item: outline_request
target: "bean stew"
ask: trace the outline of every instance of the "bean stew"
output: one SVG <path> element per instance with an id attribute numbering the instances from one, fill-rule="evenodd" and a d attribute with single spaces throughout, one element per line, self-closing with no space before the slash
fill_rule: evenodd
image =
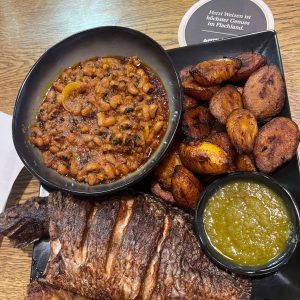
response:
<path id="1" fill-rule="evenodd" d="M 41 104 L 35 121 L 31 128 L 29 141 L 41 151 L 45 165 L 55 170 L 60 174 L 91 185 L 110 182 L 118 179 L 136 170 L 147 161 L 158 147 L 167 129 L 169 116 L 167 95 L 164 87 L 158 75 L 149 67 L 144 64 L 136 57 L 97 57 L 86 60 L 64 70 L 59 77 L 48 90 Z"/>

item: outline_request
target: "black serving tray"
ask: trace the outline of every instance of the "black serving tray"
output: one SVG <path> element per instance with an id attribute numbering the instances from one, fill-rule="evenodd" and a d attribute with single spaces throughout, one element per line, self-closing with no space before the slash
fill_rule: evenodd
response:
<path id="1" fill-rule="evenodd" d="M 262 53 L 267 59 L 268 64 L 276 64 L 283 73 L 283 69 L 277 37 L 275 31 L 268 31 L 209 43 L 184 47 L 168 50 L 177 71 L 188 65 L 192 65 L 197 63 L 201 60 L 205 60 L 213 58 L 219 58 L 225 56 L 234 56 L 242 52 L 249 51 L 256 51 Z M 290 261 L 277 272 L 267 276 L 252 278 L 253 290 L 251 300 L 279 300 L 300 299 L 300 247 L 298 247 Z M 300 209 L 300 178 L 298 158 L 295 156 L 292 160 L 282 166 L 274 173 L 270 175 L 280 182 L 292 195 Z M 46 238 L 35 244 L 33 252 L 33 260 L 31 274 L 31 280 L 42 276 L 44 270 L 49 256 L 49 244 Z M 289 104 L 287 94 L 285 105 L 280 115 L 282 116 L 291 117 Z M 149 178 L 146 178 L 135 187 L 146 192 L 149 186 Z"/>

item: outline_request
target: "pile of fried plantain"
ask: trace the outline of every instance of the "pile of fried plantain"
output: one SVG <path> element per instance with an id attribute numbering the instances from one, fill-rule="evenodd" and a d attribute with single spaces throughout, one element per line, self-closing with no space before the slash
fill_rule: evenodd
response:
<path id="1" fill-rule="evenodd" d="M 267 60 L 262 54 L 255 52 L 246 52 L 233 57 L 219 58 L 200 62 L 194 66 L 188 66 L 179 73 L 185 95 L 183 105 L 184 111 L 182 119 L 182 132 L 185 137 L 176 142 L 164 159 L 154 171 L 154 182 L 152 186 L 152 192 L 168 202 L 172 202 L 187 209 L 194 209 L 204 188 L 203 181 L 206 185 L 219 175 L 237 171 L 272 173 L 284 163 L 291 159 L 296 153 L 300 138 L 299 130 L 297 124 L 288 118 L 282 117 L 274 117 L 282 110 L 285 100 L 285 84 L 280 71 L 276 65 L 267 65 Z"/>

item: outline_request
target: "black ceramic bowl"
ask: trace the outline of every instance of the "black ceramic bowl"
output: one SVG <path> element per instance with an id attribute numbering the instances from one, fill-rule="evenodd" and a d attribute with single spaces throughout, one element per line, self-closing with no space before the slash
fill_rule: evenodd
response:
<path id="1" fill-rule="evenodd" d="M 58 43 L 44 53 L 31 69 L 22 85 L 16 100 L 13 117 L 13 140 L 17 152 L 27 169 L 43 183 L 50 188 L 62 190 L 81 195 L 102 194 L 117 191 L 133 184 L 148 174 L 164 155 L 173 138 L 179 124 L 182 107 L 182 93 L 179 79 L 172 62 L 168 55 L 158 43 L 144 34 L 130 28 L 112 27 L 100 27 L 78 33 Z M 137 170 L 125 177 L 111 183 L 91 186 L 60 175 L 55 171 L 45 166 L 40 151 L 28 143 L 28 129 L 34 120 L 41 102 L 45 93 L 52 83 L 64 69 L 80 61 L 97 56 L 131 56 L 136 55 L 157 73 L 165 86 L 167 92 L 169 105 L 169 124 L 165 135 L 159 147 L 147 162 Z"/>
<path id="2" fill-rule="evenodd" d="M 264 174 L 253 172 L 236 172 L 238 173 L 233 173 L 215 181 L 207 187 L 197 205 L 195 216 L 195 223 L 196 231 L 202 246 L 207 255 L 218 265 L 225 270 L 248 276 L 255 276 L 267 274 L 275 271 L 286 263 L 290 259 L 297 246 L 299 238 L 299 212 L 296 203 L 288 191 L 274 179 Z M 207 203 L 214 193 L 228 183 L 238 180 L 245 180 L 260 183 L 265 185 L 271 189 L 281 197 L 290 215 L 292 226 L 292 230 L 290 238 L 283 253 L 278 256 L 265 265 L 252 267 L 253 266 L 243 266 L 235 264 L 217 251 L 210 242 L 205 231 L 203 221 L 203 214 Z"/>

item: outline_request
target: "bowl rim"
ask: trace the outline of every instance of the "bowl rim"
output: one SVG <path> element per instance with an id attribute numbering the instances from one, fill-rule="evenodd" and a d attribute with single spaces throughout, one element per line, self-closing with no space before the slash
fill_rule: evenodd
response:
<path id="1" fill-rule="evenodd" d="M 28 72 L 23 81 L 19 89 L 14 106 L 12 120 L 12 135 L 14 146 L 18 155 L 22 161 L 27 170 L 41 182 L 51 189 L 59 190 L 82 196 L 97 196 L 116 192 L 127 188 L 138 182 L 148 175 L 153 169 L 163 158 L 166 154 L 169 147 L 173 142 L 181 120 L 183 100 L 183 93 L 180 78 L 173 61 L 167 51 L 156 41 L 144 33 L 137 30 L 126 27 L 118 26 L 100 26 L 80 31 L 69 36 L 56 43 L 50 47 L 37 59 Z M 177 121 L 172 123 L 173 128 L 168 140 L 161 152 L 159 158 L 156 157 L 155 161 L 156 162 L 149 166 L 147 170 L 140 173 L 138 177 L 133 177 L 128 181 L 124 180 L 124 184 L 121 180 L 127 177 L 126 176 L 111 182 L 113 183 L 120 181 L 119 185 L 99 191 L 80 191 L 71 189 L 71 188 L 60 185 L 41 175 L 31 166 L 32 162 L 28 161 L 25 156 L 17 145 L 16 131 L 17 129 L 17 110 L 19 109 L 21 98 L 21 94 L 31 75 L 44 58 L 52 51 L 59 47 L 64 43 L 77 37 L 83 34 L 88 34 L 94 31 L 98 31 L 100 30 L 108 31 L 111 30 L 115 30 L 121 32 L 126 32 L 137 36 L 148 41 L 153 47 L 158 49 L 165 56 L 169 63 L 171 68 L 171 72 L 174 73 L 176 80 L 176 84 L 178 87 L 178 106 L 179 107 Z M 136 170 L 129 174 L 133 174 L 140 171 L 148 160 Z M 164 143 L 165 135 L 160 144 L 160 145 Z M 171 122 L 171 116 L 169 116 L 169 125 Z M 106 183 L 105 186 L 109 187 L 110 183 Z M 88 186 L 85 182 L 80 184 Z M 88 187 L 97 187 L 98 185 Z M 155 154 L 155 151 L 152 156 Z"/>
<path id="2" fill-rule="evenodd" d="M 194 227 L 202 248 L 211 260 L 220 267 L 227 271 L 247 276 L 260 276 L 274 272 L 287 263 L 297 248 L 299 240 L 299 231 L 300 227 L 299 210 L 295 200 L 287 189 L 275 179 L 265 174 L 258 172 L 236 172 L 225 175 L 225 176 L 214 181 L 208 186 L 202 194 L 197 204 L 194 216 Z M 274 186 L 286 196 L 281 198 L 284 203 L 288 202 L 287 209 L 294 215 L 292 235 L 284 251 L 266 264 L 261 266 L 246 266 L 235 264 L 227 259 L 212 246 L 205 232 L 203 222 L 203 215 L 206 204 L 209 200 L 214 192 L 229 182 L 236 180 L 243 180 L 243 179 L 260 182 L 264 184 L 274 191 Z"/>

